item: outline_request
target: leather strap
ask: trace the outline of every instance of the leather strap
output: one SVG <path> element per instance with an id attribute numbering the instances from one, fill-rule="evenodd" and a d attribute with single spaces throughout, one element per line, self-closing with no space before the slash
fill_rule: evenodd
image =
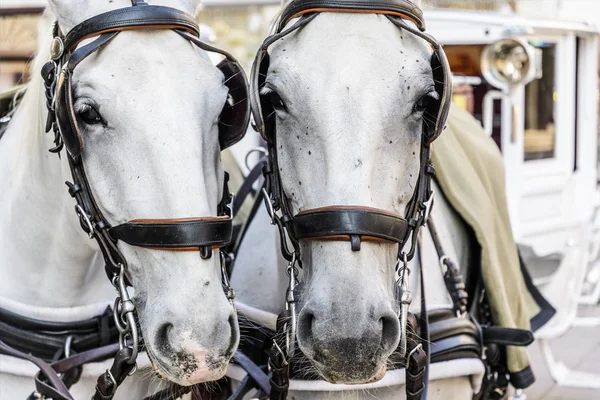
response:
<path id="1" fill-rule="evenodd" d="M 484 343 L 487 344 L 494 343 L 499 345 L 520 346 L 527 346 L 534 342 L 534 338 L 532 331 L 513 328 L 509 328 L 497 326 L 482 326 L 483 338 Z"/>
<path id="2" fill-rule="evenodd" d="M 253 387 L 255 386 L 261 389 L 265 394 L 270 395 L 271 388 L 269 378 L 263 371 L 260 367 L 255 364 L 251 359 L 239 350 L 234 353 L 234 357 L 235 362 L 243 368 L 254 383 Z"/>
<path id="3" fill-rule="evenodd" d="M 239 211 L 244 203 L 245 199 L 251 194 L 254 194 L 253 186 L 262 176 L 262 171 L 264 160 L 265 159 L 261 159 L 252 169 L 246 177 L 244 181 L 240 187 L 237 191 L 233 204 L 233 215 L 236 216 Z"/>
<path id="4" fill-rule="evenodd" d="M 92 400 L 112 400 L 118 387 L 135 367 L 135 363 L 131 364 L 127 362 L 130 358 L 132 350 L 126 347 L 116 353 L 113 364 L 109 370 L 108 370 L 97 379 L 96 392 L 92 398 Z"/>
<path id="5" fill-rule="evenodd" d="M 418 334 L 418 325 L 417 320 L 414 314 L 409 313 L 407 331 L 407 352 L 406 381 L 405 388 L 407 400 L 421 400 L 425 387 L 424 381 L 427 369 L 427 363 L 428 357 L 419 341 Z"/>
<path id="6" fill-rule="evenodd" d="M 373 240 L 384 241 L 401 244 L 409 228 L 407 221 L 399 215 L 382 210 L 359 206 L 333 206 L 306 210 L 301 212 L 294 217 L 292 222 L 293 232 L 297 239 L 308 240 L 352 240 L 352 237 L 358 237 L 363 240 Z M 360 245 L 353 244 L 353 250 L 360 250 Z"/>
<path id="7" fill-rule="evenodd" d="M 65 37 L 64 42 L 66 51 L 71 51 L 82 41 L 90 37 L 110 32 L 138 29 L 180 29 L 191 33 L 196 36 L 199 36 L 199 27 L 195 20 L 190 16 L 182 11 L 169 7 L 162 6 L 142 5 L 140 5 L 113 10 L 90 18 L 75 26 Z"/>
<path id="8" fill-rule="evenodd" d="M 419 265 L 420 284 L 421 302 L 421 306 L 419 318 L 419 336 L 422 347 L 426 355 L 425 371 L 423 378 L 423 391 L 421 397 L 424 400 L 427 398 L 429 377 L 429 368 L 431 361 L 431 347 L 430 328 L 428 311 L 427 310 L 425 282 L 424 277 L 424 265 L 421 257 Z M 419 255 L 420 257 L 422 248 L 421 241 L 419 236 Z"/>
<path id="9" fill-rule="evenodd" d="M 37 357 L 47 361 L 55 360 L 63 356 L 67 345 L 72 352 L 80 353 L 116 342 L 118 337 L 118 332 L 115 326 L 112 311 L 108 308 L 105 313 L 97 317 L 82 321 L 76 321 L 67 323 L 43 321 L 21 316 L 4 309 L 0 308 L 0 340 L 14 349 Z"/>
<path id="10" fill-rule="evenodd" d="M 52 398 L 55 400 L 73 400 L 73 399 L 64 383 L 48 363 L 38 358 L 16 350 L 0 341 L 0 352 L 4 354 L 32 362 L 34 364 L 40 369 L 42 373 L 48 380 L 50 384 L 36 385 L 37 391 L 44 396 Z"/>
<path id="11" fill-rule="evenodd" d="M 356 0 L 296 0 L 291 2 L 282 12 L 278 28 L 279 32 L 290 20 L 305 14 L 323 12 L 369 13 L 385 14 L 399 17 L 410 20 L 415 23 L 421 31 L 425 31 L 425 25 L 422 10 L 409 0 L 378 0 L 374 1 Z"/>
<path id="12" fill-rule="evenodd" d="M 145 219 L 135 220 L 113 227 L 108 231 L 113 239 L 120 240 L 131 245 L 159 249 L 195 250 L 208 246 L 217 248 L 226 245 L 231 240 L 232 230 L 232 221 L 228 216 L 217 217 L 153 220 Z"/>

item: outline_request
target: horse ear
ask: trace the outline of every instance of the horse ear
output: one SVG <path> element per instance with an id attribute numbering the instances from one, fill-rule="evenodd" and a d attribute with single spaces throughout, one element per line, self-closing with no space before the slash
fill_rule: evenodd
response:
<path id="1" fill-rule="evenodd" d="M 196 16 L 199 14 L 203 7 L 202 0 L 179 0 L 181 1 L 176 2 L 181 4 L 181 6 L 175 8 L 179 8 L 184 11 L 191 15 Z M 163 4 L 165 5 L 169 5 L 173 6 L 171 1 L 169 1 L 164 3 L 170 3 L 168 4 Z"/>
<path id="2" fill-rule="evenodd" d="M 65 33 L 79 23 L 95 14 L 90 8 L 94 8 L 92 3 L 88 0 L 48 0 L 50 8 L 59 24 L 61 28 Z"/>
<path id="3" fill-rule="evenodd" d="M 91 0 L 48 0 L 51 9 L 59 23 L 63 32 L 67 32 L 76 25 L 88 18 L 117 8 L 127 7 L 132 5 L 132 0 L 113 0 L 109 2 L 102 1 L 102 2 Z M 196 16 L 201 9 L 202 5 L 202 0 L 145 0 L 150 4 L 174 7 L 193 15 Z"/>

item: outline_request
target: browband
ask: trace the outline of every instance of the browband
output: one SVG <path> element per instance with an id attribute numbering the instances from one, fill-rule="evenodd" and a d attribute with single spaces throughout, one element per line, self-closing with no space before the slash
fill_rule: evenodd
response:
<path id="1" fill-rule="evenodd" d="M 409 224 L 404 218 L 397 214 L 374 208 L 359 206 L 330 206 L 302 211 L 292 219 L 292 231 L 297 239 L 308 240 L 350 240 L 353 251 L 360 251 L 360 240 L 398 243 L 402 246 L 409 230 Z"/>
<path id="2" fill-rule="evenodd" d="M 155 6 L 139 3 L 137 6 L 118 9 L 95 16 L 88 19 L 73 28 L 66 36 L 64 40 L 64 45 L 66 52 L 71 51 L 82 41 L 90 37 L 99 35 L 109 32 L 148 28 L 149 29 L 178 29 L 186 31 L 196 36 L 199 36 L 199 27 L 195 20 L 190 16 L 182 11 L 174 8 L 162 6 Z"/>
<path id="3" fill-rule="evenodd" d="M 195 250 L 207 248 L 221 248 L 230 242 L 232 234 L 232 220 L 226 216 L 217 217 L 188 218 L 178 219 L 143 219 L 135 220 L 110 228 L 109 232 L 111 237 L 134 246 L 147 247 L 156 249 L 173 250 Z"/>
<path id="4" fill-rule="evenodd" d="M 421 9 L 412 2 L 408 0 L 381 0 L 366 2 L 363 0 L 297 0 L 292 2 L 283 10 L 278 24 L 277 31 L 281 31 L 290 20 L 306 14 L 324 12 L 363 13 L 374 13 L 394 16 L 409 20 L 415 23 L 419 30 L 425 31 L 425 24 Z"/>

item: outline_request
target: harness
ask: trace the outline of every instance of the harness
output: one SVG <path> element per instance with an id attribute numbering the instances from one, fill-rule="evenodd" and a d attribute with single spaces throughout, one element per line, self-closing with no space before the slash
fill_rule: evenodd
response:
<path id="1" fill-rule="evenodd" d="M 95 200 L 86 176 L 83 159 L 85 138 L 74 112 L 72 82 L 73 70 L 87 57 L 106 46 L 122 31 L 142 29 L 165 29 L 172 30 L 201 49 L 223 55 L 224 59 L 217 67 L 223 72 L 232 102 L 226 102 L 219 119 L 219 141 L 222 150 L 243 138 L 250 117 L 246 79 L 242 68 L 232 55 L 199 41 L 199 28 L 193 17 L 175 8 L 149 5 L 141 0 L 132 0 L 132 6 L 103 13 L 84 21 L 63 35 L 57 22 L 54 26 L 51 48 L 51 60 L 42 68 L 48 112 L 46 131 L 53 130 L 55 147 L 49 150 L 59 154 L 65 146 L 73 181 L 67 183 L 69 193 L 76 201 L 75 212 L 82 228 L 90 238 L 96 240 L 104 258 L 106 274 L 118 293 L 112 310 L 92 320 L 69 323 L 56 323 L 34 320 L 0 309 L 0 353 L 32 361 L 41 369 L 36 378 L 36 390 L 31 398 L 52 398 L 56 400 L 72 400 L 68 388 L 79 380 L 82 364 L 114 357 L 113 365 L 98 378 L 94 400 L 112 399 L 118 387 L 126 377 L 135 371 L 136 359 L 141 341 L 135 314 L 135 306 L 128 293 L 127 261 L 117 246 L 119 240 L 133 246 L 163 250 L 198 251 L 203 259 L 210 259 L 215 250 L 219 252 L 225 294 L 233 304 L 234 295 L 225 272 L 224 256 L 221 250 L 232 238 L 231 196 L 227 183 L 227 172 L 217 215 L 176 219 L 137 219 L 112 227 L 103 215 Z M 174 390 L 183 394 L 192 390 L 175 386 L 147 398 L 154 399 L 170 398 Z M 78 46 L 83 40 L 97 37 L 86 45 Z"/>

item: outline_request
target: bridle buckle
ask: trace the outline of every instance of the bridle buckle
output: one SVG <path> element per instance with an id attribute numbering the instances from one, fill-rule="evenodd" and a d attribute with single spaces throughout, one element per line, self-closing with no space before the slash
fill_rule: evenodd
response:
<path id="1" fill-rule="evenodd" d="M 94 230 L 94 226 L 90 219 L 88 215 L 78 203 L 75 207 L 75 211 L 77 215 L 80 220 L 82 229 L 87 233 L 90 239 L 93 239 L 95 235 Z"/>

